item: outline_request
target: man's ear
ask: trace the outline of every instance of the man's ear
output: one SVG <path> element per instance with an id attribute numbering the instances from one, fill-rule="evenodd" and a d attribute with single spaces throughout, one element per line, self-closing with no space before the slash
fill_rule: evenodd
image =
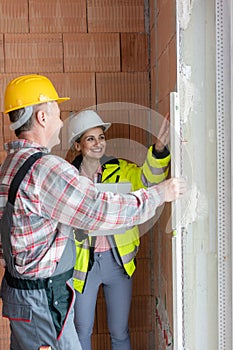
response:
<path id="1" fill-rule="evenodd" d="M 39 124 L 43 127 L 45 127 L 46 119 L 46 113 L 44 111 L 40 110 L 36 112 L 36 118 Z"/>

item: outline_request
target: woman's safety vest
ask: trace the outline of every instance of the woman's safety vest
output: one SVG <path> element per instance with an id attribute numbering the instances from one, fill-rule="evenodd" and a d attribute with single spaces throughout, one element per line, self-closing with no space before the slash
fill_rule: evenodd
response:
<path id="1" fill-rule="evenodd" d="M 167 149 L 163 158 L 155 158 L 151 146 L 148 151 L 146 159 L 142 167 L 138 167 L 136 164 L 130 163 L 124 160 L 104 156 L 101 160 L 102 168 L 102 183 L 131 182 L 133 191 L 153 185 L 161 182 L 167 177 L 169 170 L 170 154 Z M 134 226 L 123 234 L 114 234 L 108 237 L 109 242 L 113 251 L 113 254 L 118 262 L 122 265 L 127 275 L 131 278 L 136 268 L 135 263 L 135 259 L 140 243 L 138 226 Z M 91 268 L 93 263 L 95 241 L 95 237 L 87 236 L 75 229 L 75 234 L 76 238 L 75 242 L 76 246 L 76 263 L 74 267 L 74 288 L 81 293 L 83 292 L 88 272 Z M 71 163 L 79 169 L 83 158 L 79 156 Z"/>

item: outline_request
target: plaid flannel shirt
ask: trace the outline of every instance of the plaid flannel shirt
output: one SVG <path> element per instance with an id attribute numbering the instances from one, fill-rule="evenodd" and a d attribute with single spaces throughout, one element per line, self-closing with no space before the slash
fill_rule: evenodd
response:
<path id="1" fill-rule="evenodd" d="M 39 151 L 47 153 L 33 165 L 22 182 L 17 193 L 14 209 L 11 237 L 12 252 L 14 256 L 16 269 L 20 274 L 24 274 L 29 278 L 43 278 L 51 276 L 55 269 L 57 263 L 60 259 L 67 241 L 73 234 L 73 228 L 92 230 L 103 229 L 107 230 L 119 228 L 123 226 L 131 227 L 147 220 L 153 216 L 157 207 L 164 202 L 164 194 L 156 187 L 151 187 L 148 191 L 143 189 L 128 195 L 108 193 L 98 193 L 93 183 L 85 177 L 79 175 L 78 170 L 60 157 L 49 154 L 48 150 L 36 144 L 23 139 L 6 144 L 8 155 L 1 167 L 0 174 L 0 217 L 1 217 L 6 203 L 10 184 L 18 169 L 30 155 Z"/>

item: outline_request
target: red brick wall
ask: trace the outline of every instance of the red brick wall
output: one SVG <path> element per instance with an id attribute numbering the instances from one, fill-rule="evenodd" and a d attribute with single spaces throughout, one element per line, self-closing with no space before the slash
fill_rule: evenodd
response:
<path id="1" fill-rule="evenodd" d="M 176 0 L 158 0 L 150 2 L 150 51 L 151 91 L 151 107 L 163 115 L 168 111 L 170 102 L 169 95 L 171 91 L 177 91 L 176 50 Z M 152 251 L 154 256 L 152 258 L 154 269 L 152 272 L 154 284 L 153 283 L 154 297 L 159 299 L 162 304 L 167 315 L 167 324 L 170 328 L 171 335 L 173 328 L 173 308 L 172 303 L 173 299 L 172 288 L 172 234 L 167 232 L 167 224 L 170 218 L 170 206 L 167 205 L 162 215 L 156 224 L 151 242 Z M 164 336 L 163 329 L 154 316 L 153 321 L 156 325 L 156 348 L 160 350 L 166 349 L 166 337 Z M 164 313 L 158 316 L 163 317 Z"/>
<path id="2" fill-rule="evenodd" d="M 70 101 L 61 105 L 63 119 L 66 119 L 70 111 L 75 111 L 92 106 L 100 106 L 104 120 L 114 121 L 116 112 L 122 121 L 130 121 L 136 112 L 114 111 L 106 107 L 105 103 L 118 102 L 127 102 L 152 108 L 163 114 L 169 110 L 169 92 L 176 90 L 176 47 L 175 0 L 150 0 L 150 11 L 149 33 L 146 28 L 148 19 L 145 15 L 145 0 L 0 0 L 0 89 L 0 111 L 4 110 L 3 101 L 4 90 L 8 81 L 19 75 L 34 73 L 44 74 L 52 80 L 60 95 L 72 97 Z M 168 207 L 152 232 L 143 236 L 135 276 L 132 306 L 130 317 L 130 327 L 133 350 L 155 350 L 154 336 L 160 337 L 159 328 L 155 329 L 155 298 L 159 297 L 164 301 L 172 326 L 172 286 L 171 235 L 162 232 L 170 212 Z M 105 306 L 101 290 L 96 311 L 96 320 L 93 341 L 93 350 L 109 350 L 110 346 L 106 322 Z M 114 125 L 108 132 L 108 138 L 122 137 L 147 145 L 149 141 L 142 118 L 142 127 Z M 15 137 L 9 129 L 8 118 L 1 113 L 0 124 L 0 164 L 5 156 L 3 143 Z M 9 331 L 7 322 L 0 317 L 0 350 L 8 349 Z M 53 151 L 66 157 L 66 136 L 63 130 L 61 144 Z M 145 124 L 148 117 L 145 113 Z"/>
<path id="3" fill-rule="evenodd" d="M 19 75 L 34 73 L 44 74 L 52 80 L 60 95 L 70 96 L 71 100 L 65 104 L 61 105 L 62 111 L 77 111 L 83 108 L 109 102 L 130 102 L 149 107 L 148 41 L 148 37 L 145 31 L 144 0 L 123 1 L 103 0 L 52 0 L 48 1 L 42 0 L 0 0 L 0 86 L 2 93 L 0 97 L 0 111 L 3 111 L 3 92 L 8 81 Z M 3 144 L 12 134 L 7 129 L 7 118 L 3 117 L 3 133 L 0 144 L 0 163 L 4 157 Z"/>
<path id="4" fill-rule="evenodd" d="M 1 122 L 0 127 L 0 163 L 4 160 L 5 154 L 3 147 L 4 142 L 14 138 L 13 132 L 9 130 L 8 116 L 3 115 L 3 97 L 6 84 L 12 79 L 19 75 L 34 73 L 42 74 L 51 79 L 58 91 L 59 95 L 72 97 L 70 101 L 61 105 L 63 119 L 66 119 L 70 112 L 101 104 L 105 120 L 112 120 L 116 112 L 105 108 L 105 103 L 116 102 L 127 102 L 148 107 L 150 106 L 150 91 L 148 45 L 148 34 L 145 29 L 145 15 L 144 0 L 16 0 L 0 0 L 0 86 L 1 90 L 0 99 Z M 150 251 L 150 237 L 146 234 L 142 239 L 141 248 L 138 257 L 138 267 L 135 277 L 135 282 L 130 321 L 130 326 L 133 349 L 140 350 L 153 349 L 152 298 L 151 290 L 152 285 L 150 268 L 151 264 Z M 96 314 L 96 319 L 93 346 L 94 350 L 110 349 L 106 322 L 105 305 L 100 291 Z M 142 144 L 147 144 L 148 140 L 143 128 L 116 124 L 109 131 L 108 137 L 112 138 L 119 137 L 130 138 Z M 7 321 L 0 318 L 0 350 L 6 350 L 9 339 L 9 330 Z M 63 131 L 61 144 L 53 151 L 64 156 L 66 151 L 66 136 Z M 131 116 L 128 112 L 120 111 L 122 120 L 130 120 Z"/>

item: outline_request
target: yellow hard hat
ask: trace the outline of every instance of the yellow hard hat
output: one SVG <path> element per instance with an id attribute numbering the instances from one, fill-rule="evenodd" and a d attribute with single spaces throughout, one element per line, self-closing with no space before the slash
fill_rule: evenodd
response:
<path id="1" fill-rule="evenodd" d="M 21 76 L 11 81 L 7 86 L 5 92 L 4 101 L 5 109 L 4 113 L 8 113 L 15 110 L 29 106 L 52 101 L 56 101 L 57 103 L 61 103 L 70 99 L 69 97 L 60 98 L 58 95 L 56 90 L 51 82 L 47 77 L 35 74 L 31 74 L 29 75 Z"/>

